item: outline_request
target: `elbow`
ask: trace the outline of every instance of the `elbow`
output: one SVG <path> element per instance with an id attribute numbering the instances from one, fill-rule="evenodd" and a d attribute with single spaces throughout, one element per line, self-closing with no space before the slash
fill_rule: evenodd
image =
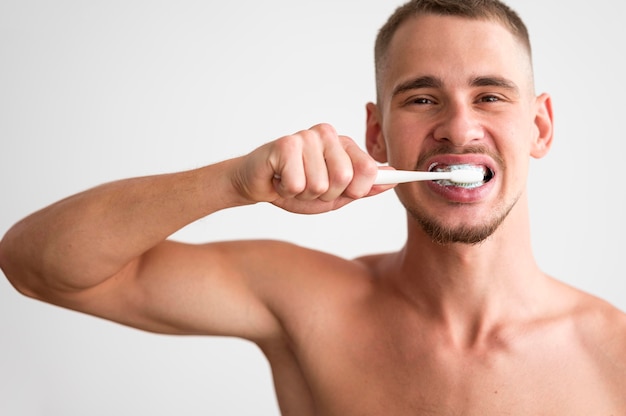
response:
<path id="1" fill-rule="evenodd" d="M 20 293 L 26 296 L 34 298 L 40 298 L 33 288 L 33 283 L 36 279 L 33 272 L 29 270 L 27 265 L 20 265 L 16 259 L 19 257 L 13 243 L 9 231 L 0 241 L 0 269 L 11 285 Z"/>
<path id="2" fill-rule="evenodd" d="M 16 280 L 12 271 L 15 268 L 11 266 L 11 257 L 7 248 L 8 244 L 6 238 L 0 239 L 0 269 L 11 285 L 19 292 L 24 294 L 23 290 L 16 284 Z"/>
<path id="3" fill-rule="evenodd" d="M 80 286 L 67 283 L 67 279 L 60 278 L 64 275 L 65 269 L 59 267 L 59 262 L 50 262 L 45 259 L 51 255 L 46 255 L 45 250 L 38 246 L 32 244 L 29 237 L 24 236 L 20 231 L 18 224 L 8 231 L 0 241 L 0 269 L 6 278 L 16 291 L 27 297 L 54 304 L 61 303 L 69 296 L 90 288 L 89 286 Z"/>
<path id="4" fill-rule="evenodd" d="M 0 240 L 0 269 L 11 285 L 22 295 L 49 303 L 58 303 L 80 292 L 90 289 L 102 280 L 85 271 L 89 269 L 89 264 L 73 262 L 66 260 L 72 255 L 58 248 L 59 243 L 49 238 L 49 232 L 33 230 L 33 226 L 22 221 L 13 226 Z"/>

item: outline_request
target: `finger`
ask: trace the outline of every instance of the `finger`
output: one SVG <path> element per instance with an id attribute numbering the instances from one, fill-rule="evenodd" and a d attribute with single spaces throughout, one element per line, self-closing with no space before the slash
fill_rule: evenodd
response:
<path id="1" fill-rule="evenodd" d="M 352 179 L 344 191 L 345 196 L 356 199 L 369 195 L 374 183 L 378 169 L 378 165 L 374 159 L 357 145 L 354 141 L 346 137 L 342 137 L 342 142 L 345 152 L 350 159 L 353 171 L 353 175 Z"/>
<path id="2" fill-rule="evenodd" d="M 329 183 L 329 179 L 325 157 L 325 149 L 326 143 L 333 134 L 332 130 L 326 129 L 321 129 L 315 127 L 302 133 L 303 145 L 302 162 L 306 179 L 306 185 L 304 190 L 296 197 L 301 200 L 312 200 L 316 199 L 328 191 Z"/>
<path id="3" fill-rule="evenodd" d="M 320 196 L 320 200 L 327 201 L 333 201 L 341 196 L 352 181 L 354 173 L 353 167 L 351 159 L 340 142 L 338 137 L 331 142 L 327 143 L 324 153 L 329 184 L 325 193 Z"/>
<path id="4" fill-rule="evenodd" d="M 276 140 L 273 144 L 272 155 L 269 160 L 274 172 L 274 179 L 276 192 L 283 198 L 292 198 L 303 192 L 306 186 L 306 180 L 302 157 L 302 140 L 296 135 L 291 135 Z"/>
<path id="5" fill-rule="evenodd" d="M 314 127 L 280 139 L 276 143 L 274 151 L 276 162 L 275 174 L 276 182 L 276 190 L 282 198 L 295 198 L 306 201 L 314 200 L 327 191 L 328 187 L 328 176 L 324 154 L 324 148 L 322 136 L 332 135 L 332 131 L 314 126 Z"/>

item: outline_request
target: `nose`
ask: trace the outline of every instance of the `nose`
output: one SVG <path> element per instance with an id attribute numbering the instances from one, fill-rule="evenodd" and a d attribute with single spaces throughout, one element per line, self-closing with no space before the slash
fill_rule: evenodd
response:
<path id="1" fill-rule="evenodd" d="M 470 106 L 462 103 L 449 103 L 445 109 L 440 114 L 440 119 L 435 128 L 433 134 L 435 139 L 439 141 L 445 141 L 454 146 L 464 146 L 476 141 L 480 141 L 484 136 L 484 129 L 479 121 L 478 116 Z"/>

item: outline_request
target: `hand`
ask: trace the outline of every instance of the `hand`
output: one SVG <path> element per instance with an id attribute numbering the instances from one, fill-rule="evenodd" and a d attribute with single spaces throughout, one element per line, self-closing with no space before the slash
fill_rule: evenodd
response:
<path id="1" fill-rule="evenodd" d="M 280 138 L 257 149 L 242 159 L 235 178 L 235 185 L 243 197 L 254 202 L 269 202 L 291 212 L 310 214 L 330 211 L 341 207 L 357 199 L 377 194 L 394 186 L 373 186 L 378 167 L 375 161 L 350 138 L 338 135 L 331 125 L 321 124 L 298 133 Z"/>

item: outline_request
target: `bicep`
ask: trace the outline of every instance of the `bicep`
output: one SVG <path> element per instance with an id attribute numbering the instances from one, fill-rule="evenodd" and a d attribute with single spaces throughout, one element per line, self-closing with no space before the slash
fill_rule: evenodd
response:
<path id="1" fill-rule="evenodd" d="M 280 324 L 268 305 L 267 282 L 272 271 L 264 267 L 256 250 L 264 242 L 240 242 L 193 245 L 167 241 L 155 247 L 114 276 L 97 286 L 68 297 L 65 306 L 120 323 L 147 331 L 172 334 L 211 335 L 233 336 L 258 341 L 276 336 L 280 330 Z"/>

